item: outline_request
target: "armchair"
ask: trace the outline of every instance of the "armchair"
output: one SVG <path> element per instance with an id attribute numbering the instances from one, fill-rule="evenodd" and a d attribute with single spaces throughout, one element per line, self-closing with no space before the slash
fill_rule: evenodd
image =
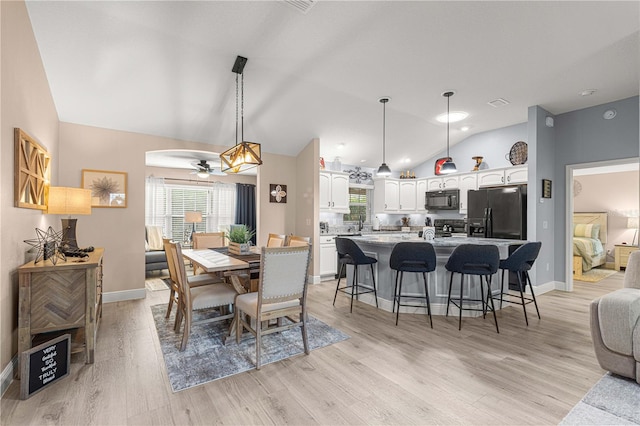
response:
<path id="1" fill-rule="evenodd" d="M 634 379 L 640 384 L 640 250 L 631 254 L 626 270 L 622 288 L 593 301 L 590 307 L 590 317 L 591 333 L 597 360 L 602 368 L 618 375 Z"/>

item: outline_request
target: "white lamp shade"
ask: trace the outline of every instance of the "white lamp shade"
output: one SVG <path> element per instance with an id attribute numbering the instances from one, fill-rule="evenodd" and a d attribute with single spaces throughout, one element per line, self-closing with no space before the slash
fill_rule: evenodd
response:
<path id="1" fill-rule="evenodd" d="M 185 223 L 198 223 L 202 222 L 202 213 L 198 211 L 188 211 L 186 212 L 185 213 Z"/>
<path id="2" fill-rule="evenodd" d="M 47 214 L 85 215 L 91 215 L 91 189 L 63 187 L 50 187 L 48 192 L 47 207 Z"/>
<path id="3" fill-rule="evenodd" d="M 628 217 L 627 224 L 627 228 L 636 229 L 638 229 L 640 226 L 640 218 L 638 217 Z"/>

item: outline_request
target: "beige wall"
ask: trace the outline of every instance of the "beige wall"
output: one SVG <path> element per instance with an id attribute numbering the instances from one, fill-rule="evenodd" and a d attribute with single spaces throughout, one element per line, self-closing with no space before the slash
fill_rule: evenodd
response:
<path id="1" fill-rule="evenodd" d="M 14 127 L 20 127 L 48 150 L 52 157 L 52 184 L 58 184 L 58 118 L 25 6 L 21 1 L 13 2 L 1 1 L 0 6 L 1 69 L 0 140 L 0 171 L 2 178 L 2 190 L 0 194 L 0 272 L 1 276 L 0 293 L 0 366 L 4 371 L 17 350 L 17 267 L 26 262 L 25 253 L 30 247 L 23 240 L 36 238 L 34 229 L 59 224 L 58 217 L 43 215 L 41 211 L 14 207 L 14 193 L 13 189 L 14 175 Z"/>
<path id="2" fill-rule="evenodd" d="M 315 273 L 314 271 L 319 271 L 319 246 L 317 243 L 319 240 L 319 209 L 318 205 L 319 177 L 319 152 L 320 142 L 317 138 L 310 141 L 297 157 L 297 162 L 296 179 L 297 183 L 296 192 L 296 215 L 295 234 L 303 236 L 308 236 L 312 237 L 313 245 L 313 252 L 311 268 L 312 275 L 318 275 L 317 279 L 319 280 L 319 272 Z"/>
<path id="3" fill-rule="evenodd" d="M 608 212 L 608 228 L 606 248 L 612 256 L 614 246 L 623 242 L 631 244 L 635 232 L 627 227 L 627 216 L 630 212 L 639 210 L 639 196 L 640 192 L 639 185 L 640 177 L 638 171 L 629 171 L 603 174 L 577 176 L 573 179 L 579 181 L 582 186 L 582 190 L 574 199 L 574 212 Z"/>

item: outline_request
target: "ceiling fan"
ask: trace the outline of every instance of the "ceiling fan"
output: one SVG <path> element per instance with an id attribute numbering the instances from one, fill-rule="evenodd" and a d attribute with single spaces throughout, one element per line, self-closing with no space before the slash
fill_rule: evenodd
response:
<path id="1" fill-rule="evenodd" d="M 220 169 L 216 170 L 208 164 L 206 160 L 201 160 L 198 162 L 194 162 L 190 164 L 196 169 L 189 174 L 196 174 L 200 178 L 204 179 L 209 177 L 211 175 L 225 175 Z"/>

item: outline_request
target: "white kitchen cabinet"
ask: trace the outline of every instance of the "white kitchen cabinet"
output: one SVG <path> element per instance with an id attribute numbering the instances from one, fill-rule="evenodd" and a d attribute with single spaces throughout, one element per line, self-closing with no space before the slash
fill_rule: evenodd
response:
<path id="1" fill-rule="evenodd" d="M 427 179 L 416 179 L 416 210 L 420 212 L 424 212 L 425 210 L 424 205 L 425 207 L 425 194 L 428 190 L 427 183 Z"/>
<path id="2" fill-rule="evenodd" d="M 399 210 L 403 212 L 416 212 L 416 181 L 411 179 L 409 180 L 400 180 L 399 185 Z"/>
<path id="3" fill-rule="evenodd" d="M 520 166 L 503 169 L 499 169 L 483 171 L 477 173 L 478 177 L 478 187 L 497 186 L 528 183 L 528 167 L 526 166 Z"/>
<path id="4" fill-rule="evenodd" d="M 464 174 L 458 176 L 459 191 L 459 213 L 463 214 L 467 214 L 468 192 L 470 190 L 477 190 L 477 173 L 471 174 Z"/>
<path id="5" fill-rule="evenodd" d="M 436 191 L 446 189 L 454 189 L 458 188 L 459 183 L 458 182 L 458 176 L 457 175 L 453 176 L 449 176 L 438 178 L 431 178 L 427 179 L 427 191 Z"/>
<path id="6" fill-rule="evenodd" d="M 399 195 L 400 181 L 397 179 L 383 178 L 385 179 L 374 179 L 374 213 L 395 213 L 400 211 L 400 200 Z"/>
<path id="7" fill-rule="evenodd" d="M 335 236 L 321 236 L 320 239 L 320 276 L 329 279 L 333 279 L 337 271 L 337 253 L 335 243 Z"/>
<path id="8" fill-rule="evenodd" d="M 349 176 L 347 173 L 333 172 L 320 172 L 320 198 L 320 210 L 323 211 L 341 213 L 349 213 Z"/>

